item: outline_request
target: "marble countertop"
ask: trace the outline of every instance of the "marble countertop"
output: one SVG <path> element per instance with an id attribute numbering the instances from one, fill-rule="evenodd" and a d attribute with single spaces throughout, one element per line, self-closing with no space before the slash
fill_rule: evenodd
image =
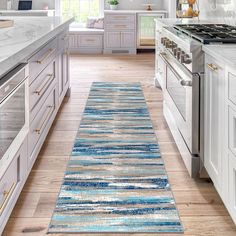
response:
<path id="1" fill-rule="evenodd" d="M 150 11 L 144 10 L 104 10 L 105 13 L 119 14 L 122 13 L 145 13 L 149 14 L 162 13 L 168 13 L 168 11 L 164 10 L 154 10 Z"/>
<path id="2" fill-rule="evenodd" d="M 59 33 L 63 31 L 65 27 L 69 27 L 69 24 L 73 22 L 73 18 L 68 19 L 64 19 L 60 17 L 28 17 L 0 17 L 0 19 L 10 19 L 14 20 L 14 26 L 7 28 L 0 28 L 0 77 L 18 64 L 27 60 L 36 50 L 42 46 Z"/>

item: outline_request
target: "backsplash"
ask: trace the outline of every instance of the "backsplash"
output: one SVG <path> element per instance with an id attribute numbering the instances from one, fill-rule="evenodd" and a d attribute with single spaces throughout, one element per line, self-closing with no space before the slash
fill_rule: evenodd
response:
<path id="1" fill-rule="evenodd" d="M 229 20 L 234 22 L 234 20 L 236 17 L 236 1 L 234 0 L 199 0 L 200 16 L 201 19 L 212 18 L 221 18 L 226 21 L 228 21 Z"/>

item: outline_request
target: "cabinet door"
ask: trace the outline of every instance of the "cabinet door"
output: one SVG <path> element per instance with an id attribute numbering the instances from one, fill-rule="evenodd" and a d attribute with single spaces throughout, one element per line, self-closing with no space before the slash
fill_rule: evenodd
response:
<path id="1" fill-rule="evenodd" d="M 63 89 L 65 93 L 66 88 L 67 89 L 69 81 L 69 56 L 67 51 L 66 50 L 63 54 L 63 86 L 64 84 Z"/>
<path id="2" fill-rule="evenodd" d="M 63 53 L 62 53 L 58 55 L 58 81 L 59 99 L 60 101 L 60 99 L 63 94 L 64 81 L 62 80 L 64 79 L 63 76 L 64 78 L 63 73 Z"/>
<path id="3" fill-rule="evenodd" d="M 69 48 L 71 49 L 79 47 L 78 46 L 78 37 L 75 33 L 75 35 L 71 34 L 69 36 Z"/>
<path id="4" fill-rule="evenodd" d="M 106 38 L 105 36 L 106 42 L 106 47 L 109 48 L 120 48 L 121 46 L 121 33 L 119 32 L 106 32 Z"/>
<path id="5" fill-rule="evenodd" d="M 204 95 L 205 103 L 204 108 L 205 134 L 204 157 L 204 163 L 208 173 L 214 183 L 215 186 L 219 193 L 221 192 L 222 172 L 222 158 L 224 130 L 224 85 L 225 87 L 224 78 L 224 71 L 214 59 L 210 57 L 206 56 L 205 73 Z"/>
<path id="6" fill-rule="evenodd" d="M 134 48 L 136 47 L 135 32 L 121 32 L 121 48 Z"/>

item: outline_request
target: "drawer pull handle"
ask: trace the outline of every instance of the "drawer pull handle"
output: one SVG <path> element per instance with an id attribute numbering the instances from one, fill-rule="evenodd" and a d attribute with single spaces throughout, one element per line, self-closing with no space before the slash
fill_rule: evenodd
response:
<path id="1" fill-rule="evenodd" d="M 218 69 L 219 68 L 215 65 L 211 63 L 209 64 L 207 63 L 208 68 L 209 68 L 213 71 L 217 71 Z"/>
<path id="2" fill-rule="evenodd" d="M 49 49 L 41 59 L 37 60 L 38 65 L 39 64 L 43 64 L 45 60 L 49 58 L 56 50 L 57 49 Z"/>
<path id="3" fill-rule="evenodd" d="M 113 18 L 118 19 L 125 19 L 123 20 L 129 19 L 125 16 L 116 16 Z"/>
<path id="4" fill-rule="evenodd" d="M 85 41 L 90 42 L 95 42 L 95 40 L 93 39 L 88 39 Z"/>
<path id="5" fill-rule="evenodd" d="M 8 191 L 5 190 L 2 194 L 4 198 L 4 202 L 1 204 L 0 209 L 0 213 L 1 215 L 4 210 L 8 202 L 8 201 L 12 194 L 15 188 L 16 184 L 17 183 L 13 183 L 11 187 Z"/>
<path id="6" fill-rule="evenodd" d="M 128 26 L 124 25 L 115 25 L 116 28 L 126 28 Z"/>
<path id="7" fill-rule="evenodd" d="M 47 106 L 48 112 L 47 112 L 44 120 L 39 127 L 40 128 L 38 128 L 34 130 L 38 135 L 40 135 L 43 128 L 49 117 L 50 117 L 52 108 L 54 108 L 54 106 L 49 106 L 51 105 Z"/>
<path id="8" fill-rule="evenodd" d="M 50 75 L 46 75 L 50 77 L 42 84 L 40 88 L 37 89 L 34 93 L 35 93 L 40 96 L 42 91 L 44 91 L 44 89 L 48 86 L 52 79 L 54 79 L 54 74 L 48 74 Z"/>

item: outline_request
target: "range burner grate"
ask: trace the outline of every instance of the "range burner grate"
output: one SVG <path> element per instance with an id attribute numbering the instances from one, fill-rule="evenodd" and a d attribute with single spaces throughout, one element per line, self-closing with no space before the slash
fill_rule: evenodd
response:
<path id="1" fill-rule="evenodd" d="M 182 25 L 175 25 L 174 28 L 203 43 L 203 44 L 218 43 L 236 43 L 236 27 L 224 24 L 184 24 Z"/>

